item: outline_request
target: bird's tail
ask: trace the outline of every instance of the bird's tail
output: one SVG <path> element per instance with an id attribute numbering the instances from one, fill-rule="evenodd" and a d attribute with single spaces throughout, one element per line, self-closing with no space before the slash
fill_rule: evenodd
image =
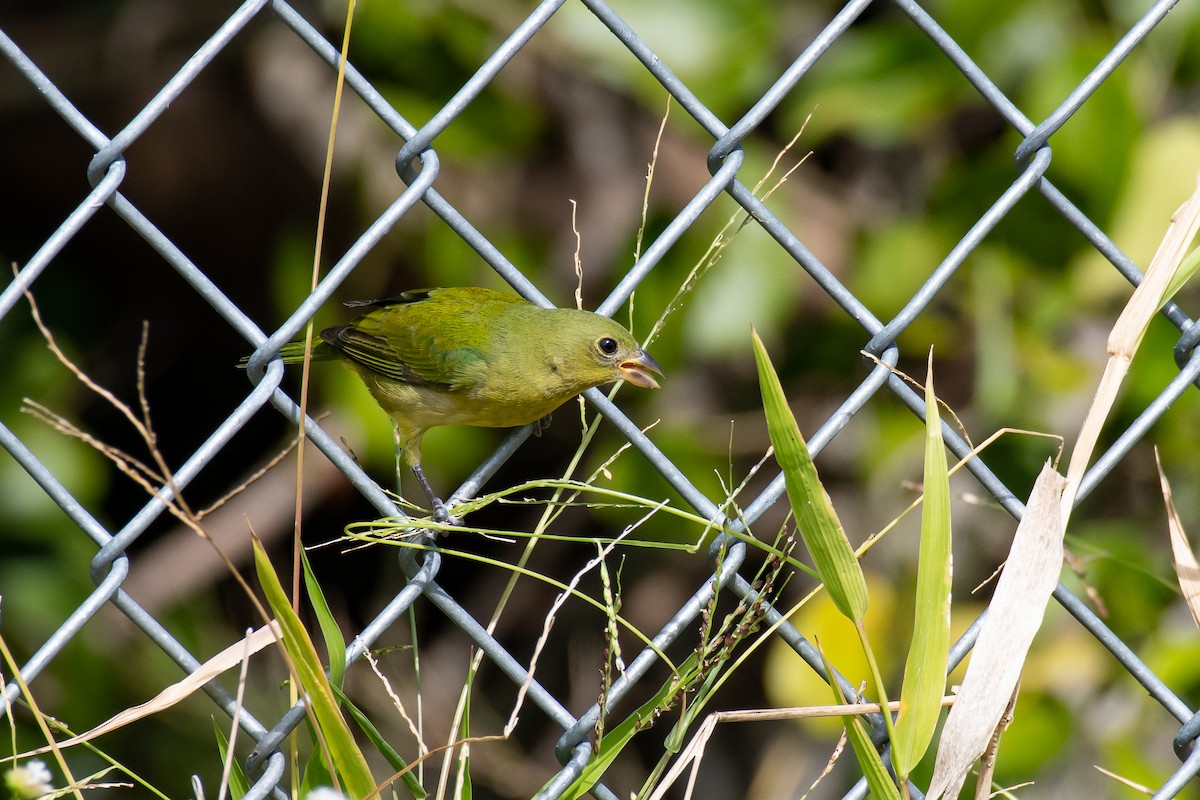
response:
<path id="1" fill-rule="evenodd" d="M 280 348 L 278 356 L 285 364 L 303 363 L 305 351 L 305 342 L 301 340 L 287 343 Z M 314 361 L 331 360 L 337 358 L 337 350 L 325 342 L 318 339 L 313 343 L 311 358 Z M 237 366 L 241 369 L 246 369 L 250 356 L 245 356 L 240 359 Z"/>

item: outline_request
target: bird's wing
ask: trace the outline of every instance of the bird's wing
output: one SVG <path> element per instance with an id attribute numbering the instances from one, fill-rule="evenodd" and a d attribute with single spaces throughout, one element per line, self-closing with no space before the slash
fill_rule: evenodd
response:
<path id="1" fill-rule="evenodd" d="M 357 365 L 393 380 L 410 384 L 436 386 L 452 391 L 471 390 L 486 380 L 491 351 L 495 349 L 495 328 L 503 325 L 511 310 L 529 305 L 521 298 L 484 289 L 458 287 L 404 292 L 399 296 L 383 300 L 360 301 L 354 305 L 373 309 L 352 324 L 326 329 L 321 337 Z"/>
<path id="2" fill-rule="evenodd" d="M 416 358 L 417 365 L 410 364 L 408 359 L 387 339 L 363 332 L 349 325 L 339 325 L 327 329 L 321 332 L 322 339 L 337 349 L 343 356 L 359 366 L 393 380 L 407 384 L 433 386 L 446 384 L 434 378 L 432 371 L 420 369 L 420 364 L 424 359 Z"/>

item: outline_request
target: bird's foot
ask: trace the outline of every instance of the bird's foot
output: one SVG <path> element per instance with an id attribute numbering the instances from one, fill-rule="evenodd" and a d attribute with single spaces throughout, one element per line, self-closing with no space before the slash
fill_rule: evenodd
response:
<path id="1" fill-rule="evenodd" d="M 462 525 L 462 520 L 450 514 L 446 505 L 434 492 L 420 465 L 413 465 L 412 471 L 428 497 L 434 520 L 442 525 L 457 526 Z"/>
<path id="2" fill-rule="evenodd" d="M 454 516 L 450 514 L 446 505 L 440 498 L 432 497 L 433 515 L 434 520 L 440 524 L 457 527 L 462 525 L 462 519 Z"/>

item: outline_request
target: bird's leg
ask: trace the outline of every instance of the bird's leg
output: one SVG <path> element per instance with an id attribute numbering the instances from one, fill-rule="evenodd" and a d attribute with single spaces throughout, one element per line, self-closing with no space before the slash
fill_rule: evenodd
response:
<path id="1" fill-rule="evenodd" d="M 419 464 L 414 464 L 411 469 L 429 499 L 435 520 L 443 524 L 457 524 L 457 520 L 451 517 L 444 503 L 435 493 Z"/>
<path id="2" fill-rule="evenodd" d="M 396 465 L 395 464 L 396 476 L 396 494 L 403 497 L 402 477 L 403 451 L 403 435 L 401 429 L 393 419 L 393 431 L 395 443 Z"/>
<path id="3" fill-rule="evenodd" d="M 453 524 L 457 522 L 450 516 L 444 503 L 434 492 L 422 469 L 419 464 L 411 464 L 411 469 L 429 500 L 435 520 L 443 524 Z M 405 456 L 406 434 L 393 419 L 393 429 L 396 445 L 396 490 L 399 495 L 403 496 L 402 485 L 402 465 L 409 461 Z"/>
<path id="4" fill-rule="evenodd" d="M 396 444 L 397 461 L 396 465 L 397 493 L 402 495 L 401 463 L 408 465 L 428 498 L 434 518 L 440 524 L 456 526 L 462 523 L 460 519 L 451 516 L 445 504 L 435 493 L 420 465 L 420 454 L 421 438 L 424 432 L 424 428 L 410 429 L 403 429 L 393 417 L 393 427 Z"/>

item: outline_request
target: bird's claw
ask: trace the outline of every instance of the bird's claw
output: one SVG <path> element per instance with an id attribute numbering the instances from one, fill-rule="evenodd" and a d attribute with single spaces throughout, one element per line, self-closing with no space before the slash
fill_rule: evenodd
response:
<path id="1" fill-rule="evenodd" d="M 445 504 L 433 490 L 419 465 L 412 465 L 412 471 L 425 492 L 430 503 L 434 520 L 441 525 L 458 526 L 462 524 L 462 520 L 450 514 Z"/>
<path id="2" fill-rule="evenodd" d="M 437 498 L 434 498 L 433 505 L 433 518 L 439 524 L 456 527 L 462 525 L 462 519 L 454 516 L 450 514 L 447 507 L 444 502 Z"/>

